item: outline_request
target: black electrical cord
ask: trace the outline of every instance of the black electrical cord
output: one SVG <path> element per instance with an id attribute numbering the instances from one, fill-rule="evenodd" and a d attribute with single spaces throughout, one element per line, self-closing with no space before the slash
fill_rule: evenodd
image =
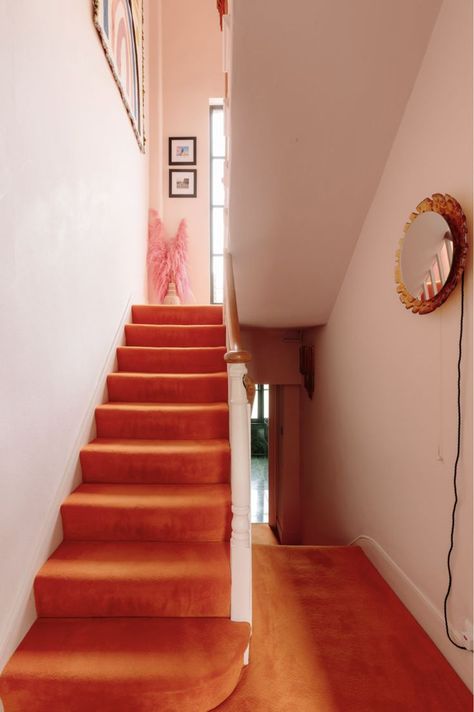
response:
<path id="1" fill-rule="evenodd" d="M 454 548 L 455 518 L 458 500 L 457 481 L 458 464 L 460 459 L 461 441 L 462 417 L 461 404 L 461 372 L 462 350 L 463 327 L 464 317 L 464 274 L 463 272 L 461 283 L 461 307 L 458 349 L 457 376 L 457 446 L 453 477 L 454 501 L 451 518 L 451 523 L 450 546 L 447 558 L 448 582 L 448 586 L 444 601 L 444 618 L 446 633 L 449 640 L 455 647 L 472 652 L 465 646 L 458 644 L 452 637 L 449 628 L 447 608 L 448 601 L 452 586 L 451 556 Z"/>

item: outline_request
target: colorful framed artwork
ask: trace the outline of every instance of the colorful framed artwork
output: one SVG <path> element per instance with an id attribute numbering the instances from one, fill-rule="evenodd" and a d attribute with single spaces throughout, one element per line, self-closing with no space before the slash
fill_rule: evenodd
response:
<path id="1" fill-rule="evenodd" d="M 169 149 L 169 165 L 196 165 L 196 137 L 169 137 L 168 147 Z"/>
<path id="2" fill-rule="evenodd" d="M 169 197 L 184 198 L 193 198 L 197 196 L 197 169 L 169 169 Z"/>
<path id="3" fill-rule="evenodd" d="M 93 0 L 94 14 L 94 23 L 99 35 L 107 58 L 137 139 L 141 152 L 145 151 L 144 104 L 144 51 L 143 8 L 144 0 Z"/>
<path id="4" fill-rule="evenodd" d="M 217 0 L 217 8 L 219 13 L 220 21 L 220 26 L 221 32 L 223 29 L 223 16 L 227 14 L 228 14 L 228 0 Z"/>

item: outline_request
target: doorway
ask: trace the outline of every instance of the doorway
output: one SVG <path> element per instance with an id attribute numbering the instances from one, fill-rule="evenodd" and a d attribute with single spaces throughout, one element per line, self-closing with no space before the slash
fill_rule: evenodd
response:
<path id="1" fill-rule="evenodd" d="M 270 407 L 269 384 L 256 384 L 256 391 L 251 416 L 251 522 L 256 523 L 269 523 L 269 427 Z"/>

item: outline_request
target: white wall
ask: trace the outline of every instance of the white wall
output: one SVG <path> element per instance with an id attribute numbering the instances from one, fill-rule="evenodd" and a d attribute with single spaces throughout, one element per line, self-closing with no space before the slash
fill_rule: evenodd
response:
<path id="1" fill-rule="evenodd" d="M 159 209 L 168 234 L 174 235 L 181 219 L 185 217 L 188 223 L 189 245 L 188 266 L 192 290 L 198 303 L 209 303 L 210 298 L 209 183 L 209 98 L 223 96 L 224 84 L 222 57 L 222 38 L 219 28 L 219 18 L 214 0 L 162 0 L 161 18 L 162 49 L 161 53 L 162 91 L 162 148 L 153 152 L 151 156 L 150 206 Z M 168 136 L 197 136 L 197 198 L 168 198 Z M 157 137 L 159 133 L 152 117 L 152 133 Z"/>
<path id="2" fill-rule="evenodd" d="M 0 666 L 35 615 L 30 595 L 33 576 L 58 538 L 58 506 L 76 478 L 77 449 L 87 437 L 92 419 L 92 400 L 102 387 L 99 381 L 130 300 L 143 300 L 146 223 L 148 200 L 148 158 L 140 152 L 92 21 L 92 3 L 73 0 L 0 0 L 0 70 L 2 93 L 0 120 L 0 327 L 2 338 L 0 365 L 0 446 L 1 452 L 0 509 Z"/>
<path id="3" fill-rule="evenodd" d="M 240 319 L 247 325 L 266 327 L 299 327 L 325 324 L 329 317 L 392 144 L 442 0 L 370 0 L 236 0 L 233 4 L 233 50 L 231 87 L 232 143 L 229 245 L 232 252 Z"/>
<path id="4" fill-rule="evenodd" d="M 313 402 L 302 399 L 303 448 L 304 458 L 302 500 L 305 543 L 347 543 L 361 534 L 374 539 L 434 606 L 429 631 L 462 678 L 472 685 L 472 655 L 451 647 L 443 632 L 440 612 L 447 585 L 446 563 L 453 498 L 453 467 L 456 439 L 456 369 L 460 306 L 460 289 L 436 312 L 421 317 L 403 309 L 394 286 L 394 256 L 405 220 L 420 201 L 434 192 L 447 192 L 458 198 L 467 215 L 472 236 L 472 0 L 445 0 L 384 172 L 327 327 L 313 331 L 316 357 L 316 388 Z M 449 609 L 451 624 L 461 631 L 466 617 L 472 619 L 472 264 L 467 268 L 463 382 L 464 416 L 462 455 L 459 470 L 459 504 L 454 558 L 454 582 Z M 417 609 L 415 589 L 405 599 Z"/>

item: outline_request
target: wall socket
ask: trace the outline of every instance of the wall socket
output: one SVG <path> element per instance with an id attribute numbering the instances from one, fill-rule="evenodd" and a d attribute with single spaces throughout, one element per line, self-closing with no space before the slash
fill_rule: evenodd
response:
<path id="1" fill-rule="evenodd" d="M 462 643 L 468 650 L 473 651 L 473 623 L 469 619 L 465 619 L 464 623 L 464 627 L 462 631 L 461 630 L 461 635 Z"/>

